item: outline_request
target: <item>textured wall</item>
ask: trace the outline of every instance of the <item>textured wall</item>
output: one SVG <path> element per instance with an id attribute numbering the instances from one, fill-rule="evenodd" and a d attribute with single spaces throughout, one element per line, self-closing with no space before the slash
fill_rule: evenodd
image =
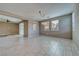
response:
<path id="1" fill-rule="evenodd" d="M 59 20 L 59 31 L 40 31 L 40 33 L 45 35 L 54 36 L 54 37 L 61 37 L 62 38 L 72 39 L 72 15 L 70 14 L 69 15 L 64 15 L 64 16 L 56 17 L 51 19 L 47 19 L 51 21 L 51 20 Z M 42 30 L 42 28 L 40 27 L 40 30 Z M 41 26 L 41 25 L 40 25 Z"/>
<path id="2" fill-rule="evenodd" d="M 7 35 L 14 34 L 18 34 L 19 32 L 19 25 L 18 24 L 10 23 L 0 22 L 0 35 Z"/>

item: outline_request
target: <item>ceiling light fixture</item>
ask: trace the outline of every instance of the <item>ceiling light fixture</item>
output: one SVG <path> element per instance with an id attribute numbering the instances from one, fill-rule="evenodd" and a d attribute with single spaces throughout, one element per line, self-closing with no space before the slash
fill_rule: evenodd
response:
<path id="1" fill-rule="evenodd" d="M 45 14 L 40 10 L 39 9 L 39 13 L 41 17 L 45 17 Z"/>

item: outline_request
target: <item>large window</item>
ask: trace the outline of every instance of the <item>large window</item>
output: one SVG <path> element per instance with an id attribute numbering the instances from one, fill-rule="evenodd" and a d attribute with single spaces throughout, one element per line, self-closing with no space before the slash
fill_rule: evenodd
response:
<path id="1" fill-rule="evenodd" d="M 37 24 L 35 22 L 33 25 L 33 31 L 36 31 L 36 28 Z"/>
<path id="2" fill-rule="evenodd" d="M 20 35 L 24 35 L 24 23 L 20 23 L 19 26 L 19 33 Z"/>
<path id="3" fill-rule="evenodd" d="M 49 31 L 49 21 L 44 21 L 46 22 L 41 22 L 43 32 L 44 31 Z"/>
<path id="4" fill-rule="evenodd" d="M 52 20 L 51 23 L 51 31 L 59 31 L 59 20 Z"/>
<path id="5" fill-rule="evenodd" d="M 44 31 L 59 31 L 59 20 L 50 20 L 52 21 L 47 21 L 41 22 L 41 30 Z"/>

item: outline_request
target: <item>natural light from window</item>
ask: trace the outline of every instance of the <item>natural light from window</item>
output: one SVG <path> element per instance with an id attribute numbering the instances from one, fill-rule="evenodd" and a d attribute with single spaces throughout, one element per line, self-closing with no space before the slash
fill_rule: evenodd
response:
<path id="1" fill-rule="evenodd" d="M 58 31 L 59 29 L 59 20 L 55 20 L 51 21 L 51 31 Z"/>
<path id="2" fill-rule="evenodd" d="M 44 22 L 40 23 L 42 24 L 44 32 L 45 31 L 49 31 L 49 21 Z"/>
<path id="3" fill-rule="evenodd" d="M 37 24 L 35 22 L 33 25 L 33 31 L 36 31 L 36 28 Z"/>

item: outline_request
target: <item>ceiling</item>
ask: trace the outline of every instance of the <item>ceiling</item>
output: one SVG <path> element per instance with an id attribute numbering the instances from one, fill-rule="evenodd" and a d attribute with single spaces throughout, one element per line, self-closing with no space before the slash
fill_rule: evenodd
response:
<path id="1" fill-rule="evenodd" d="M 2 15 L 0 15 L 0 21 L 3 22 L 14 23 L 18 23 L 22 21 L 21 19 L 13 17 Z"/>
<path id="2" fill-rule="evenodd" d="M 16 17 L 19 18 L 26 20 L 35 20 L 39 21 L 51 18 L 58 16 L 59 16 L 70 13 L 74 10 L 73 9 L 74 4 L 68 3 L 0 3 L 0 12 L 1 10 L 0 15 L 2 11 L 5 11 L 8 15 L 11 14 Z M 39 12 L 40 10 L 41 12 L 41 14 L 45 16 L 41 16 Z M 4 12 L 4 14 L 5 14 L 5 13 Z"/>

